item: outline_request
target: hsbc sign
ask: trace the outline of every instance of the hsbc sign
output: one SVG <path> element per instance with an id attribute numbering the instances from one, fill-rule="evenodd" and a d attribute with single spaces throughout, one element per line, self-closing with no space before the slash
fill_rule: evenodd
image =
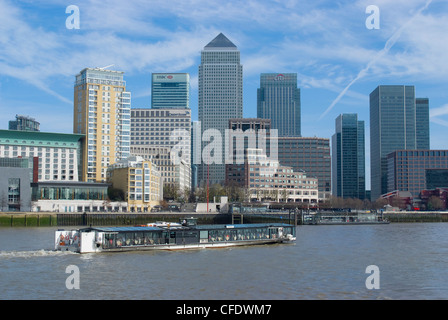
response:
<path id="1" fill-rule="evenodd" d="M 171 75 L 156 75 L 156 79 L 173 79 L 173 76 Z"/>

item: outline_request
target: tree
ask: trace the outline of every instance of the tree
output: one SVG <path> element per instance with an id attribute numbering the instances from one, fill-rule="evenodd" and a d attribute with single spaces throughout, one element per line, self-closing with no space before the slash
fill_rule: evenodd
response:
<path id="1" fill-rule="evenodd" d="M 244 202 L 246 199 L 245 188 L 232 181 L 224 185 L 224 195 L 228 197 L 229 202 Z"/>
<path id="2" fill-rule="evenodd" d="M 445 205 L 444 203 L 439 197 L 435 196 L 431 196 L 428 201 L 428 202 L 427 206 L 428 210 L 440 210 L 445 209 Z"/>
<path id="3" fill-rule="evenodd" d="M 177 199 L 179 196 L 179 188 L 177 185 L 165 184 L 164 183 L 163 190 L 163 199 L 168 201 L 169 200 L 177 200 Z"/>
<path id="4" fill-rule="evenodd" d="M 377 199 L 372 205 L 373 208 L 376 209 L 382 209 L 388 204 L 388 200 L 380 197 L 380 198 Z"/>
<path id="5" fill-rule="evenodd" d="M 117 188 L 109 187 L 108 190 L 108 197 L 110 201 L 125 201 L 125 195 L 123 190 Z"/>

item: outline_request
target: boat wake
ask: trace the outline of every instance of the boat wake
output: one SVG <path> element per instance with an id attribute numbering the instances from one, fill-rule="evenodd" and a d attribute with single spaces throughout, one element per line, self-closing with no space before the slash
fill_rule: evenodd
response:
<path id="1" fill-rule="evenodd" d="M 62 251 L 48 250 L 40 249 L 42 250 L 24 251 L 0 251 L 0 259 L 5 258 L 5 259 L 12 258 L 25 258 L 40 257 L 57 256 L 71 254 L 75 254 L 75 253 L 68 251 Z"/>

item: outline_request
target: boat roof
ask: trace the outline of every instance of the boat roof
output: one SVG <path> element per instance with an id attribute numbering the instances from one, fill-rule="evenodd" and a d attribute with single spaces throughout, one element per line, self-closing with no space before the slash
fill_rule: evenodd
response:
<path id="1" fill-rule="evenodd" d="M 290 227 L 293 225 L 282 223 L 258 223 L 254 224 L 221 224 L 201 225 L 197 225 L 193 227 L 185 227 L 173 226 L 169 228 L 165 226 L 156 227 L 150 226 L 140 226 L 118 227 L 93 227 L 82 229 L 80 229 L 84 231 L 94 230 L 102 232 L 139 232 L 152 231 L 171 230 L 175 230 L 186 229 L 184 230 L 192 229 L 203 230 L 226 229 L 242 229 L 253 228 L 276 227 Z"/>
<path id="2" fill-rule="evenodd" d="M 196 229 L 202 230 L 217 229 L 232 229 L 230 228 L 237 229 L 257 228 L 272 227 L 289 227 L 293 225 L 282 223 L 251 223 L 249 224 L 222 224 L 216 225 L 218 224 L 206 225 L 200 225 L 196 226 Z"/>
<path id="3" fill-rule="evenodd" d="M 163 228 L 156 227 L 140 226 L 131 226 L 129 227 L 95 227 L 83 229 L 81 230 L 94 230 L 104 232 L 120 232 L 133 231 L 137 232 L 152 231 L 159 231 L 163 229 Z"/>

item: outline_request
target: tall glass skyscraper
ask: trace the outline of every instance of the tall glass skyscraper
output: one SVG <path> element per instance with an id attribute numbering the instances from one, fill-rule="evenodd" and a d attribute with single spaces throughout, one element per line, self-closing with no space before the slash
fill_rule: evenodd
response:
<path id="1" fill-rule="evenodd" d="M 429 102 L 422 103 L 420 100 L 415 98 L 415 86 L 393 85 L 379 85 L 370 95 L 370 111 L 371 185 L 371 196 L 372 202 L 387 192 L 387 155 L 396 150 L 404 150 L 421 148 L 429 150 Z"/>
<path id="2" fill-rule="evenodd" d="M 262 73 L 260 77 L 260 87 L 257 91 L 257 118 L 271 119 L 272 129 L 277 129 L 279 137 L 301 137 L 301 111 L 300 90 L 297 86 L 297 73 Z"/>
<path id="3" fill-rule="evenodd" d="M 337 197 L 365 199 L 365 146 L 364 121 L 358 121 L 357 114 L 341 114 L 336 118 L 335 125 L 335 133 L 332 137 L 332 194 Z"/>
<path id="4" fill-rule="evenodd" d="M 429 98 L 416 98 L 416 125 L 417 145 L 417 149 L 430 149 L 430 140 L 429 117 Z"/>
<path id="5" fill-rule="evenodd" d="M 203 133 L 210 129 L 215 129 L 219 131 L 221 135 L 222 143 L 215 143 L 220 146 L 213 151 L 213 156 L 220 157 L 217 161 L 207 166 L 204 161 L 210 162 L 212 160 L 202 159 L 198 173 L 198 177 L 200 184 L 206 182 L 208 178 L 210 184 L 217 183 L 225 182 L 224 140 L 225 134 L 225 130 L 228 129 L 229 119 L 236 118 L 242 118 L 243 112 L 243 86 L 242 81 L 243 73 L 243 69 L 240 63 L 240 50 L 223 34 L 221 33 L 207 44 L 201 52 L 201 63 L 199 67 L 198 80 L 199 84 L 198 93 L 198 119 L 201 123 L 201 128 L 202 138 L 204 139 Z M 209 146 L 209 142 L 202 142 L 201 153 L 208 144 Z"/>
<path id="6" fill-rule="evenodd" d="M 188 73 L 152 73 L 151 100 L 151 106 L 153 109 L 160 108 L 189 108 L 189 96 L 190 78 Z"/>

